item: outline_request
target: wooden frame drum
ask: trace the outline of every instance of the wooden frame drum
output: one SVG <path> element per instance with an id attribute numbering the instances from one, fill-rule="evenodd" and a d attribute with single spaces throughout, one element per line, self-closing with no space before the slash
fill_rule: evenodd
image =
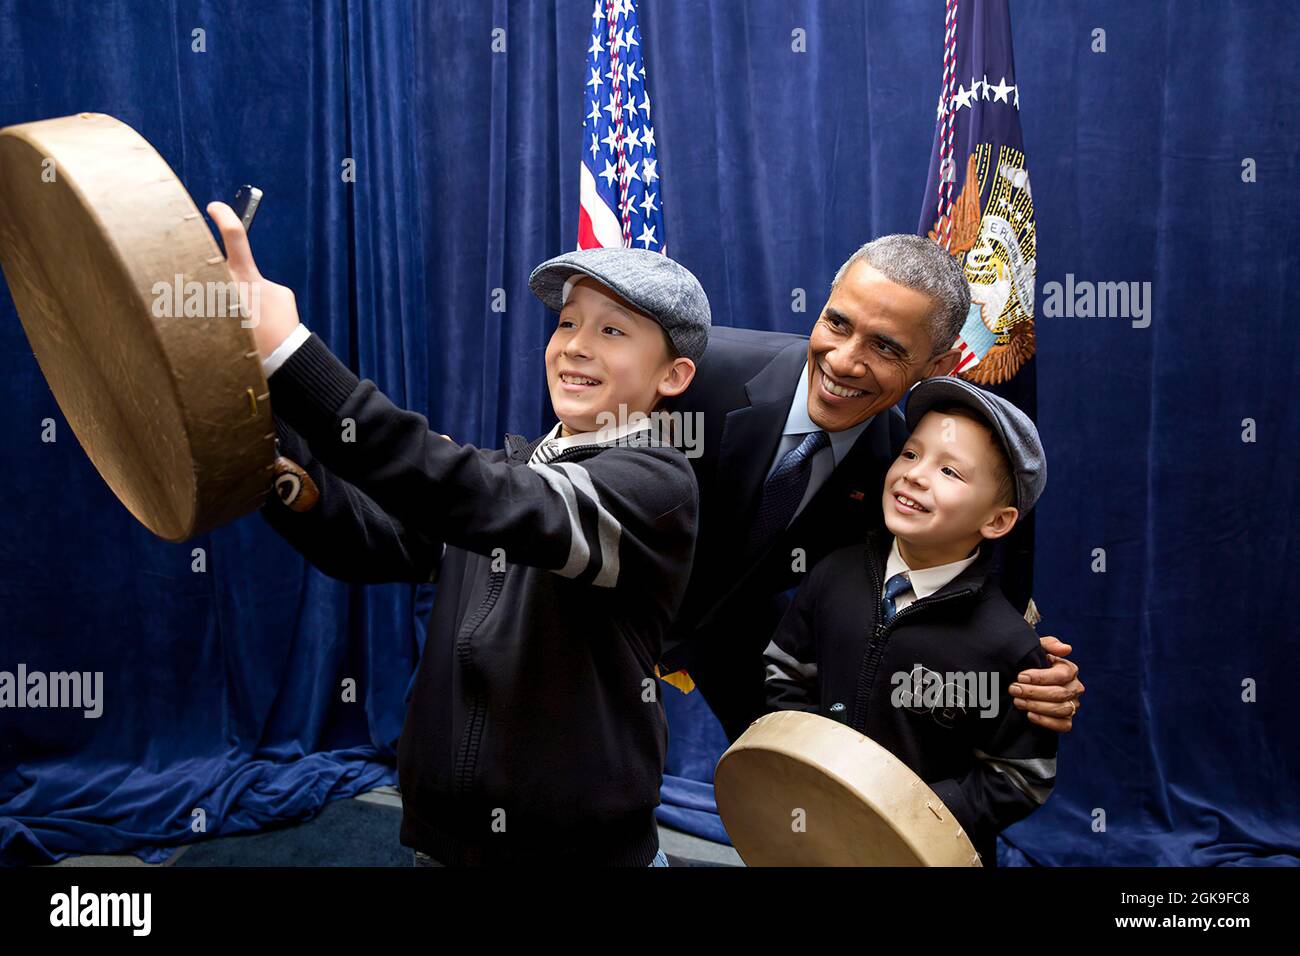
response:
<path id="1" fill-rule="evenodd" d="M 0 263 L 35 357 L 70 426 L 101 476 L 132 514 L 162 539 L 179 542 L 256 509 L 272 488 L 276 445 L 266 379 L 223 254 L 190 195 L 155 149 L 131 127 L 105 114 L 85 113 L 0 129 Z"/>
<path id="2" fill-rule="evenodd" d="M 750 866 L 981 866 L 973 843 L 940 799 L 913 771 L 881 746 L 845 725 L 809 712 L 784 711 L 766 715 L 753 723 L 721 758 L 715 772 L 715 796 L 725 827 L 742 859 Z"/>

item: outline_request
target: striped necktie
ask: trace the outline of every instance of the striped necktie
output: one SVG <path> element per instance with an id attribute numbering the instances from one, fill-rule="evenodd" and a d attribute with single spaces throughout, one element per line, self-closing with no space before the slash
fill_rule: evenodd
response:
<path id="1" fill-rule="evenodd" d="M 799 445 L 785 454 L 765 483 L 759 508 L 751 530 L 750 549 L 755 552 L 761 550 L 773 537 L 787 526 L 794 515 L 806 491 L 810 477 L 812 461 L 816 454 L 830 444 L 830 438 L 826 432 L 819 429 L 807 434 Z"/>

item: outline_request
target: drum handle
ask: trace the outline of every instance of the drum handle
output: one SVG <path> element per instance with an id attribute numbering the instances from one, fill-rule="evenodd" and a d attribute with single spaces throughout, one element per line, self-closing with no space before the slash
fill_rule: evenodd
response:
<path id="1" fill-rule="evenodd" d="M 305 512 L 313 508 L 319 499 L 319 490 L 309 473 L 297 463 L 283 456 L 277 456 L 272 466 L 274 474 L 273 487 L 275 493 L 282 503 L 294 511 Z"/>

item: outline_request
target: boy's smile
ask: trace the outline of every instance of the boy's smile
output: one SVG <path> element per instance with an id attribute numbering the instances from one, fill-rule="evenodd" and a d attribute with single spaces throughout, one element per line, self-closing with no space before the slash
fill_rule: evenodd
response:
<path id="1" fill-rule="evenodd" d="M 570 369 L 561 368 L 558 373 L 562 388 L 567 392 L 578 394 L 588 391 L 603 384 L 601 380 L 593 378 Z"/>
<path id="2" fill-rule="evenodd" d="M 931 510 L 915 499 L 906 495 L 900 491 L 894 493 L 895 503 L 896 510 L 901 514 L 908 515 L 920 513 L 927 513 Z"/>

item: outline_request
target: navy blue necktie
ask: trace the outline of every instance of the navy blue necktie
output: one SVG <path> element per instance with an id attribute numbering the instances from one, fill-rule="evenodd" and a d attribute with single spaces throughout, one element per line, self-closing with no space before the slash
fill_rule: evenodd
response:
<path id="1" fill-rule="evenodd" d="M 826 432 L 819 429 L 807 434 L 799 445 L 785 454 L 765 483 L 759 507 L 751 532 L 750 545 L 751 551 L 759 550 L 788 525 L 806 491 L 810 477 L 812 460 L 818 452 L 829 445 L 830 439 Z"/>
<path id="2" fill-rule="evenodd" d="M 898 613 L 895 604 L 897 598 L 905 592 L 911 589 L 911 584 L 906 572 L 901 572 L 891 577 L 885 584 L 882 606 L 883 613 L 882 617 L 883 623 L 888 624 Z"/>

